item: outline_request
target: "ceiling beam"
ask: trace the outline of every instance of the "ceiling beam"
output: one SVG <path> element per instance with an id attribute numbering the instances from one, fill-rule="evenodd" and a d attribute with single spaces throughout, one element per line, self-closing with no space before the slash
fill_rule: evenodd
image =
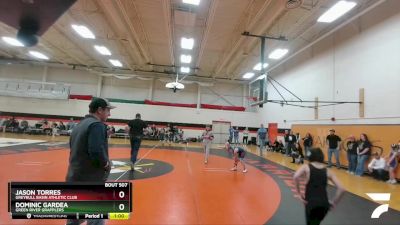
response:
<path id="1" fill-rule="evenodd" d="M 46 50 L 46 52 L 50 53 L 54 52 L 45 44 L 47 44 L 45 40 L 42 39 L 44 38 L 39 37 L 39 43 L 37 46 Z M 7 34 L 7 36 L 15 36 L 15 31 L 12 31 L 13 28 L 8 27 L 0 26 L 0 29 L 2 32 Z M 25 47 L 18 47 L 13 49 L 22 55 L 26 55 L 28 53 L 29 49 Z M 58 57 L 54 54 L 48 57 L 52 58 L 51 57 L 63 64 L 67 65 L 67 61 L 66 63 L 62 58 Z M 47 55 L 49 54 L 44 54 Z"/>
<path id="2" fill-rule="evenodd" d="M 235 60 L 241 56 L 237 54 L 237 55 L 232 57 L 230 62 L 227 67 L 227 74 L 231 74 L 230 78 L 233 79 L 239 74 L 235 74 L 235 72 L 238 68 L 238 67 L 244 63 L 246 63 L 245 65 L 247 65 L 250 58 L 248 56 L 252 54 L 255 49 L 255 48 L 260 46 L 260 41 L 256 38 L 253 38 L 249 39 L 246 46 L 247 46 L 247 53 L 246 60 Z M 277 19 L 284 17 L 284 15 L 288 13 L 288 10 L 286 10 L 284 4 L 280 4 L 283 2 L 277 2 L 279 3 L 273 7 L 277 7 L 272 10 L 270 7 L 272 14 L 270 15 L 271 19 L 269 20 L 260 27 L 253 32 L 256 34 L 265 34 L 271 27 Z M 269 47 L 268 45 L 266 49 L 270 49 L 270 45 Z M 252 70 L 252 65 L 251 68 Z"/>
<path id="3" fill-rule="evenodd" d="M 69 51 L 62 48 L 58 46 L 60 45 L 54 44 L 49 40 L 43 36 L 42 35 L 41 41 L 44 45 L 55 49 L 61 52 L 74 60 L 79 63 L 84 65 L 89 66 L 85 61 L 74 55 L 68 52 Z M 64 36 L 61 32 L 60 34 L 59 31 L 55 29 L 51 30 L 54 32 L 57 32 L 59 35 Z"/>
<path id="4" fill-rule="evenodd" d="M 96 11 L 90 12 L 87 7 L 83 6 L 84 11 L 81 13 L 79 13 L 80 16 L 86 24 L 89 24 L 94 27 L 94 24 L 91 24 L 88 15 L 96 14 L 98 16 L 105 17 L 104 19 L 105 23 L 101 23 L 101 28 L 104 32 L 104 40 L 109 42 L 114 40 L 119 54 L 113 53 L 113 57 L 123 62 L 126 67 L 133 71 L 135 66 L 132 62 L 133 56 L 132 58 L 133 53 L 131 48 L 127 48 L 123 46 L 119 37 L 120 35 L 116 32 L 116 28 L 115 24 L 114 17 L 110 17 L 110 15 L 115 15 L 115 9 L 113 14 L 105 14 L 106 10 L 110 10 L 114 9 L 113 5 L 108 6 L 104 6 L 104 2 L 95 0 L 95 1 L 90 0 L 86 0 L 83 4 L 89 4 L 89 2 L 96 7 Z M 111 36 L 113 37 L 118 36 L 114 39 L 109 37 L 109 33 L 111 30 Z M 127 50 L 128 56 L 124 54 Z M 102 38 L 96 37 L 100 40 Z M 108 60 L 106 63 L 109 64 Z"/>
<path id="5" fill-rule="evenodd" d="M 154 63 L 151 56 L 148 43 L 149 43 L 149 39 L 146 32 L 144 28 L 143 22 L 140 15 L 141 15 L 141 13 L 138 9 L 136 4 L 134 4 L 138 2 L 136 1 L 129 1 L 130 4 L 132 4 L 138 16 L 137 24 L 138 22 L 140 29 L 140 31 L 143 35 L 144 39 L 144 43 L 140 42 L 141 46 L 143 46 L 143 54 L 147 62 L 149 62 Z M 160 0 L 163 1 L 165 0 Z"/>
<path id="6" fill-rule="evenodd" d="M 171 74 L 162 72 L 142 70 L 138 69 L 133 72 L 127 69 L 116 69 L 118 68 L 112 70 L 108 68 L 100 66 L 94 66 L 89 68 L 84 65 L 66 65 L 61 63 L 57 61 L 52 62 L 46 61 L 38 61 L 30 59 L 17 59 L 13 58 L 13 59 L 4 58 L 0 57 L 0 62 L 5 60 L 12 63 L 17 64 L 33 64 L 39 66 L 60 67 L 64 68 L 71 69 L 71 66 L 75 66 L 76 70 L 86 71 L 94 73 L 98 75 L 110 74 L 130 76 L 138 76 L 136 75 L 152 78 L 171 78 Z M 202 76 L 196 75 L 190 75 L 186 80 L 190 81 L 207 82 L 213 82 L 235 84 L 246 84 L 249 82 L 245 80 L 231 80 L 220 78 L 213 79 L 209 77 Z"/>
<path id="7" fill-rule="evenodd" d="M 40 42 L 44 44 L 40 46 L 45 49 L 46 49 L 47 52 L 52 53 L 54 53 L 48 58 L 52 58 L 51 57 L 63 64 L 66 65 L 68 65 L 68 63 L 63 59 L 55 55 L 54 52 L 51 48 L 50 49 L 48 45 L 49 45 L 45 40 L 41 39 Z"/>
<path id="8" fill-rule="evenodd" d="M 64 26 L 61 26 L 60 23 L 55 23 L 53 26 L 54 29 L 60 33 L 62 33 L 66 39 L 75 45 L 82 51 L 87 55 L 98 62 L 102 65 L 106 67 L 111 68 L 111 64 L 107 61 L 105 57 L 103 57 L 98 53 L 96 51 L 93 46 L 94 45 L 88 45 L 85 40 L 86 39 L 80 38 L 74 33 L 72 32 L 62 32 L 66 29 L 72 30 L 72 28 L 69 28 L 70 24 L 80 24 L 76 22 L 77 20 L 72 14 L 71 16 L 71 11 L 69 11 L 64 14 L 62 18 L 65 20 Z M 84 21 L 84 18 L 78 18 L 78 21 Z"/>
<path id="9" fill-rule="evenodd" d="M 119 52 L 121 53 L 126 51 L 128 54 L 128 59 L 119 59 L 126 62 L 128 68 L 133 71 L 136 65 L 132 62 L 136 61 L 140 62 L 140 56 L 136 54 L 132 51 L 132 48 L 128 48 L 124 47 L 121 41 L 122 33 L 124 29 L 123 23 L 120 19 L 114 5 L 111 1 L 107 0 L 102 0 L 98 1 L 93 1 L 97 8 L 101 9 L 101 15 L 105 17 L 106 24 L 107 30 L 111 30 L 112 34 L 118 38 L 115 39 L 117 46 Z M 107 39 L 109 40 L 107 31 Z"/>
<path id="10" fill-rule="evenodd" d="M 208 16 L 205 26 L 206 26 L 203 35 L 203 37 L 200 44 L 200 48 L 197 59 L 196 66 L 194 66 L 198 68 L 200 65 L 201 60 L 203 56 L 205 48 L 209 35 L 214 19 L 216 10 L 219 2 L 219 0 L 213 0 L 210 5 L 209 7 Z"/>
<path id="11" fill-rule="evenodd" d="M 0 48 L 0 54 L 4 55 L 10 58 L 14 58 L 14 56 L 7 52 L 8 51 L 2 50 Z"/>
<path id="12" fill-rule="evenodd" d="M 129 43 L 130 43 L 132 48 L 140 54 L 142 61 L 141 59 L 140 65 L 144 65 L 148 63 L 152 61 L 151 60 L 142 43 L 135 28 L 132 23 L 126 10 L 121 0 L 115 0 L 114 3 L 115 3 L 117 7 L 116 7 L 119 12 L 119 14 L 126 25 L 128 29 Z M 135 14 L 138 14 L 134 1 L 127 1 L 127 3 L 132 5 L 133 6 L 128 8 L 130 9 L 134 9 Z"/>
<path id="13" fill-rule="evenodd" d="M 310 9 L 302 9 L 308 11 L 303 17 L 296 19 L 296 24 L 291 24 L 287 26 L 284 24 L 281 26 L 290 28 L 285 32 L 285 36 L 291 38 L 290 43 L 286 46 L 289 48 L 294 45 L 300 40 L 309 43 L 315 38 L 313 38 L 310 40 L 305 40 L 303 36 L 313 29 L 315 24 L 317 24 L 316 19 L 318 16 L 318 11 L 323 7 L 325 3 L 331 0 L 318 0 L 320 1 L 311 4 Z M 228 68 L 231 75 L 232 73 L 231 79 L 233 79 L 240 75 L 238 69 L 242 65 L 247 65 L 249 60 L 247 56 L 246 60 L 240 61 L 236 64 L 232 65 Z M 290 18 L 290 12 L 293 12 L 295 10 L 287 10 L 283 15 L 279 17 L 279 20 L 287 21 L 291 21 Z M 273 49 L 281 44 L 276 43 L 267 47 L 270 49 Z M 274 62 L 270 62 L 270 67 L 274 66 Z M 254 46 L 251 50 L 254 51 Z M 279 25 L 279 22 L 275 23 Z M 230 71 L 235 71 L 231 72 Z"/>
<path id="14" fill-rule="evenodd" d="M 316 23 L 315 18 L 317 13 L 326 2 L 331 0 L 320 0 L 317 2 L 311 4 L 310 9 L 302 9 L 309 11 L 302 17 L 296 20 L 296 24 L 299 24 L 294 27 L 293 24 L 289 24 L 293 26 L 286 26 L 286 24 L 280 24 L 279 21 L 275 24 L 279 24 L 279 26 L 287 27 L 291 28 L 287 31 L 285 31 L 285 36 L 291 39 L 288 46 L 290 49 L 290 45 L 294 43 L 298 40 L 303 38 L 302 36 L 311 30 Z M 249 59 L 248 57 L 244 60 L 235 65 L 231 65 L 231 67 L 227 70 L 235 72 L 231 72 L 231 79 L 233 79 L 240 75 L 237 70 L 242 65 L 247 65 Z M 290 21 L 286 17 L 294 10 L 287 10 L 284 14 L 279 17 L 279 20 Z M 280 44 L 275 44 L 268 46 L 269 49 L 273 49 Z M 273 63 L 269 63 L 271 68 L 272 65 L 273 67 Z M 313 21 L 312 25 L 311 23 L 306 21 Z M 295 37 L 293 39 L 290 37 Z M 254 51 L 254 48 L 251 50 Z"/>
<path id="15" fill-rule="evenodd" d="M 237 53 L 239 48 L 243 46 L 243 42 L 247 39 L 246 38 L 239 34 L 236 29 L 235 29 L 233 33 L 231 34 L 234 36 L 238 36 L 238 37 L 234 43 L 226 48 L 226 51 L 221 58 L 217 64 L 217 66 L 213 73 L 213 77 L 217 76 L 221 73 L 222 69 L 226 67 L 226 65 L 230 60 L 235 53 Z M 248 32 L 249 31 L 254 30 L 255 26 L 259 24 L 256 23 L 260 20 L 260 18 L 269 7 L 272 1 L 273 0 L 266 0 L 258 11 L 257 13 L 252 19 L 246 28 Z M 248 7 L 248 10 L 251 11 L 252 7 Z M 244 20 L 239 20 L 243 22 L 242 23 L 246 21 L 246 19 L 242 19 Z M 249 11 L 247 15 L 251 16 L 249 14 L 250 12 Z M 241 24 L 238 26 L 241 27 Z M 241 30 L 240 33 L 242 32 Z"/>
<path id="16" fill-rule="evenodd" d="M 172 9 L 170 0 L 164 0 L 163 3 L 163 12 L 166 19 L 165 22 L 168 32 L 167 37 L 169 45 L 169 49 L 170 59 L 171 65 L 175 65 L 174 46 L 174 40 L 175 33 L 172 14 L 171 11 Z"/>

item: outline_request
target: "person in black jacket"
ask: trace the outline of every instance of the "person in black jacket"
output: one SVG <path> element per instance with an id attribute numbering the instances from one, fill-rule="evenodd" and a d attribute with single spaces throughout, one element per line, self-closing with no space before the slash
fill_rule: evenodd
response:
<path id="1" fill-rule="evenodd" d="M 108 148 L 107 127 L 104 123 L 110 115 L 110 110 L 116 107 L 111 106 L 107 100 L 102 98 L 94 98 L 89 106 L 89 113 L 74 129 L 71 134 L 70 141 L 70 153 L 68 171 L 66 177 L 66 182 L 104 182 L 107 180 L 111 167 L 111 163 L 109 160 Z M 88 225 L 101 225 L 105 223 L 104 220 L 88 220 Z M 82 220 L 67 220 L 67 225 L 78 225 L 84 221 Z"/>
<path id="2" fill-rule="evenodd" d="M 137 157 L 141 143 L 141 142 L 143 135 L 144 129 L 147 128 L 147 124 L 142 120 L 141 121 L 141 116 L 138 112 L 135 116 L 135 119 L 128 122 L 128 128 L 130 137 L 131 151 L 131 170 L 134 170 L 134 164 L 136 163 Z"/>
<path id="3" fill-rule="evenodd" d="M 286 150 L 286 154 L 287 156 L 291 156 L 291 150 L 293 149 L 294 145 L 297 141 L 296 135 L 294 135 L 292 129 L 289 134 L 287 133 L 289 132 L 285 131 L 285 135 L 284 139 L 285 137 Z"/>

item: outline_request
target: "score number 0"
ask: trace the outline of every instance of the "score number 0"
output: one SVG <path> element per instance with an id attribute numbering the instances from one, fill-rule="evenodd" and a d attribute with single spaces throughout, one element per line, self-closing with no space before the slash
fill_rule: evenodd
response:
<path id="1" fill-rule="evenodd" d="M 125 192 L 124 191 L 120 191 L 118 195 L 119 197 L 119 198 L 123 199 L 125 196 Z M 119 204 L 119 208 L 118 206 L 119 210 L 123 211 L 125 207 L 125 205 L 123 204 Z"/>

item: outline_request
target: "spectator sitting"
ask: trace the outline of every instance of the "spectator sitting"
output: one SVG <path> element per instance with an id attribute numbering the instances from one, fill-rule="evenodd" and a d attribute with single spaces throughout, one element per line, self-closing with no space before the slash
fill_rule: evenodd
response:
<path id="1" fill-rule="evenodd" d="M 151 127 L 151 136 L 154 137 L 156 136 L 156 127 L 154 123 Z"/>
<path id="2" fill-rule="evenodd" d="M 111 126 L 108 125 L 106 129 L 107 131 L 107 136 L 110 138 L 112 135 L 113 134 Z"/>
<path id="3" fill-rule="evenodd" d="M 40 121 L 39 121 L 35 124 L 35 128 L 37 129 L 41 129 L 44 123 L 44 121 L 42 120 Z"/>
<path id="4" fill-rule="evenodd" d="M 272 151 L 276 151 L 276 148 L 279 143 L 277 140 L 278 139 L 274 139 L 276 140 L 271 143 Z"/>
<path id="5" fill-rule="evenodd" d="M 51 126 L 52 130 L 52 134 L 53 136 L 58 135 L 59 135 L 58 132 L 58 124 L 55 122 L 53 122 Z"/>
<path id="6" fill-rule="evenodd" d="M 62 130 L 66 130 L 66 126 L 64 125 L 62 121 L 60 121 L 58 127 L 58 129 L 62 131 Z"/>
<path id="7" fill-rule="evenodd" d="M 48 135 L 50 135 L 52 133 L 52 129 L 48 122 L 46 121 L 44 121 L 43 125 L 40 127 L 42 128 L 44 133 Z"/>
<path id="8" fill-rule="evenodd" d="M 16 117 L 11 117 L 9 120 L 8 125 L 7 123 L 7 127 L 12 129 L 12 131 L 17 130 L 18 130 L 19 126 L 19 122 L 14 118 Z"/>
<path id="9" fill-rule="evenodd" d="M 374 178 L 378 180 L 385 181 L 388 179 L 388 172 L 386 168 L 386 160 L 382 157 L 381 157 L 379 153 L 375 153 L 373 154 L 373 158 L 371 161 L 368 166 L 368 169 L 371 174 Z"/>
<path id="10" fill-rule="evenodd" d="M 14 127 L 15 125 L 15 123 L 17 123 L 16 119 L 14 118 L 16 117 L 11 117 L 9 120 L 9 125 L 10 127 Z"/>
<path id="11" fill-rule="evenodd" d="M 158 136 L 160 141 L 163 141 L 164 139 L 165 132 L 165 128 L 160 128 L 159 132 L 159 136 Z"/>
<path id="12" fill-rule="evenodd" d="M 180 129 L 179 136 L 181 141 L 183 141 L 184 132 L 183 129 Z"/>
<path id="13" fill-rule="evenodd" d="M 276 139 L 272 146 L 273 150 L 273 151 L 278 152 L 282 152 L 280 153 L 284 152 L 284 146 L 281 140 L 277 141 L 279 140 Z"/>
<path id="14" fill-rule="evenodd" d="M 10 120 L 6 119 L 4 120 L 2 125 L 4 130 L 3 131 L 5 131 L 5 129 L 9 127 Z"/>
<path id="15" fill-rule="evenodd" d="M 291 163 L 299 163 L 303 164 L 304 162 L 304 157 L 302 149 L 299 143 L 295 143 L 294 147 L 291 149 L 291 153 L 292 161 Z"/>
<path id="16" fill-rule="evenodd" d="M 112 134 L 115 134 L 116 130 L 114 126 L 111 126 L 111 130 Z"/>
<path id="17" fill-rule="evenodd" d="M 75 123 L 73 118 L 70 118 L 70 120 L 67 124 L 67 130 L 69 131 L 73 129 L 75 127 L 76 123 Z"/>
<path id="18" fill-rule="evenodd" d="M 147 136 L 148 140 L 150 138 L 152 134 L 152 130 L 150 126 L 148 126 L 148 127 L 144 129 L 144 136 Z"/>
<path id="19" fill-rule="evenodd" d="M 29 127 L 29 125 L 27 121 L 25 120 L 21 122 L 19 128 L 19 132 L 25 132 Z"/>

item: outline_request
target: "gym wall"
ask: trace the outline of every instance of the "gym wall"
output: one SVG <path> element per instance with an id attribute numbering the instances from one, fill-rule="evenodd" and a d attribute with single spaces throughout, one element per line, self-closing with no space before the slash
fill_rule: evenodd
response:
<path id="1" fill-rule="evenodd" d="M 262 120 L 268 123 L 278 123 L 279 128 L 289 128 L 295 124 L 399 124 L 400 118 L 400 38 L 400 10 L 400 1 L 394 0 L 388 0 L 376 8 L 370 11 L 286 62 L 268 74 L 304 100 L 314 100 L 317 96 L 320 100 L 337 101 L 359 101 L 359 89 L 364 87 L 365 97 L 364 118 L 359 117 L 359 104 L 350 104 L 322 107 L 318 109 L 318 119 L 315 119 L 314 109 L 286 106 L 270 103 L 264 104 L 262 111 Z M 282 99 L 269 83 L 267 88 L 269 99 Z M 280 88 L 281 92 L 287 100 L 296 100 L 296 98 Z M 335 118 L 334 122 L 331 118 Z"/>
<path id="2" fill-rule="evenodd" d="M 144 120 L 167 122 L 205 124 L 211 124 L 212 120 L 222 120 L 231 121 L 233 126 L 241 126 L 258 127 L 260 124 L 260 117 L 257 112 L 243 112 L 219 110 L 173 107 L 119 103 L 112 103 L 119 107 L 111 112 L 111 119 L 132 119 L 136 113 L 141 113 Z M 165 83 L 155 80 L 153 91 L 150 91 L 150 80 L 133 79 L 123 80 L 113 77 L 102 77 L 100 96 L 107 98 L 114 98 L 132 100 L 141 100 L 150 99 L 154 101 L 162 101 L 174 103 L 184 103 L 197 104 L 198 84 L 187 84 L 184 90 L 173 94 L 171 90 L 165 88 Z M 7 79 L 39 81 L 68 83 L 71 84 L 71 94 L 96 96 L 98 91 L 98 86 L 99 76 L 84 70 L 76 70 L 61 68 L 49 67 L 46 72 L 44 67 L 27 65 L 0 65 L 0 78 Z M 79 117 L 85 115 L 88 111 L 88 101 L 72 100 L 67 100 L 63 101 L 0 96 L 0 111 L 9 112 L 15 112 Z M 217 83 L 211 87 L 201 87 L 201 103 L 206 104 L 223 105 L 228 106 L 232 104 L 236 106 L 241 106 L 246 105 L 245 99 L 243 95 L 246 85 L 235 83 Z M 220 94 L 223 98 L 216 95 Z"/>

